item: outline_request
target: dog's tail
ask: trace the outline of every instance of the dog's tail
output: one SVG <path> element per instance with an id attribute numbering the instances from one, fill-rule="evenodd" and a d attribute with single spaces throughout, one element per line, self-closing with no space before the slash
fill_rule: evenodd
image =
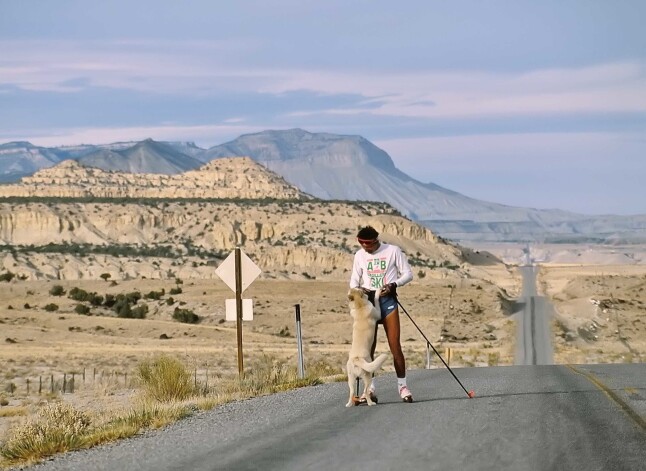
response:
<path id="1" fill-rule="evenodd" d="M 367 362 L 364 358 L 356 358 L 354 361 L 354 365 L 370 373 L 373 373 L 379 369 L 380 369 L 383 364 L 387 358 L 387 354 L 380 354 L 376 359 L 371 362 Z"/>

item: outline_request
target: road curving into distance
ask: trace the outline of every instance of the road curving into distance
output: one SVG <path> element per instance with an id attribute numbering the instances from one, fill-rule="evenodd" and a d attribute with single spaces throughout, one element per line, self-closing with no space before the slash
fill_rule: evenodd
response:
<path id="1" fill-rule="evenodd" d="M 646 462 L 646 364 L 617 364 L 613 365 L 536 365 L 453 369 L 468 389 L 475 389 L 476 397 L 470 400 L 446 369 L 414 370 L 407 376 L 416 400 L 413 404 L 402 403 L 396 393 L 394 375 L 387 374 L 377 377 L 379 405 L 344 408 L 348 392 L 346 383 L 326 384 L 230 404 L 202 413 L 160 430 L 114 444 L 60 456 L 33 469 L 42 471 L 131 470 L 152 471 L 175 470 L 385 470 L 408 469 L 441 470 L 643 470 Z"/>

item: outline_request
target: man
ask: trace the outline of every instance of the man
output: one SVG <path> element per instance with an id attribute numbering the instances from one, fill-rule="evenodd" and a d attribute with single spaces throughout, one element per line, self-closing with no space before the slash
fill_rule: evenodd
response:
<path id="1" fill-rule="evenodd" d="M 380 290 L 379 306 L 381 313 L 381 319 L 378 323 L 383 324 L 390 350 L 393 356 L 394 366 L 396 372 L 399 394 L 404 402 L 413 402 L 412 395 L 407 385 L 405 361 L 400 342 L 400 324 L 398 306 L 396 295 L 396 288 L 404 285 L 411 281 L 413 277 L 411 268 L 405 255 L 398 246 L 379 242 L 379 234 L 373 227 L 367 226 L 360 229 L 357 236 L 361 249 L 355 253 L 352 272 L 350 280 L 350 288 L 363 288 L 365 292 L 374 294 L 375 290 Z M 377 326 L 372 347 L 372 357 L 374 358 L 377 340 Z M 370 386 L 370 394 L 374 401 L 375 394 L 374 379 Z"/>

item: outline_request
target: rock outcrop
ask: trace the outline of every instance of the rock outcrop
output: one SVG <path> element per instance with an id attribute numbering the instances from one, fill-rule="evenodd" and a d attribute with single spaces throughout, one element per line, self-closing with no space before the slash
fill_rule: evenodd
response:
<path id="1" fill-rule="evenodd" d="M 241 247 L 262 269 L 266 276 L 283 277 L 330 277 L 347 278 L 357 246 L 355 236 L 358 227 L 371 223 L 381 234 L 383 241 L 397 243 L 406 251 L 415 271 L 440 270 L 440 266 L 456 266 L 462 264 L 462 253 L 459 248 L 439 240 L 430 230 L 396 214 L 389 206 L 378 203 L 303 201 L 174 202 L 148 200 L 145 204 L 130 202 L 48 202 L 0 203 L 0 244 L 5 245 L 5 252 L 0 252 L 0 267 L 17 275 L 33 279 L 97 278 L 101 273 L 111 273 L 112 279 L 134 278 L 140 276 L 159 278 L 171 276 L 210 278 L 214 276 L 214 267 L 236 247 Z"/>
<path id="2" fill-rule="evenodd" d="M 235 157 L 215 160 L 196 170 L 174 175 L 160 174 L 136 174 L 113 171 L 105 171 L 97 168 L 85 167 L 73 160 L 66 160 L 55 166 L 38 171 L 32 176 L 22 178 L 19 184 L 0 185 L 0 197 L 65 197 L 80 198 L 87 197 L 110 198 L 142 198 L 260 199 L 309 199 L 313 198 L 288 183 L 281 177 L 248 158 Z"/>

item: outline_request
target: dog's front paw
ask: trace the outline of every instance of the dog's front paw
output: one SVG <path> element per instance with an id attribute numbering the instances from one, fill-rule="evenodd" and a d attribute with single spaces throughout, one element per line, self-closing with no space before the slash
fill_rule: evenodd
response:
<path id="1" fill-rule="evenodd" d="M 354 402 L 351 400 L 344 406 L 346 407 L 350 407 L 354 406 Z"/>

